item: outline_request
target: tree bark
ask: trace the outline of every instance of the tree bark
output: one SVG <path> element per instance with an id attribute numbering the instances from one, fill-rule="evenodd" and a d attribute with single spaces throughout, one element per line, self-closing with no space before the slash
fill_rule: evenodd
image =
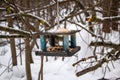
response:
<path id="1" fill-rule="evenodd" d="M 103 7 L 104 12 L 103 13 L 103 17 L 110 17 L 110 10 L 111 4 L 110 6 L 111 1 L 107 0 L 105 0 L 102 7 Z M 106 21 L 105 22 L 104 20 L 103 25 L 102 31 L 106 33 L 110 33 L 110 26 L 111 26 L 110 22 Z"/>
<path id="2" fill-rule="evenodd" d="M 103 17 L 111 17 L 111 16 L 118 16 L 118 7 L 119 7 L 119 0 L 111 0 L 111 1 L 107 0 L 104 1 L 103 10 L 105 11 L 103 12 Z M 113 21 L 111 20 L 111 21 L 107 21 L 107 20 L 103 22 L 103 28 L 102 28 L 103 32 L 105 32 L 105 33 L 110 33 L 111 32 L 111 29 L 110 28 L 112 28 L 112 30 L 118 31 L 118 21 L 115 21 L 113 20 Z M 112 21 L 112 22 L 111 21 Z"/>
<path id="3" fill-rule="evenodd" d="M 11 26 L 6 27 L 8 26 L 0 26 L 0 30 L 2 31 L 11 32 L 9 33 L 19 34 L 23 36 L 23 35 L 26 36 L 30 37 L 30 34 L 28 32 L 24 31 L 11 28 L 13 26 L 9 27 Z"/>
<path id="4" fill-rule="evenodd" d="M 29 38 L 26 38 L 25 41 L 25 60 L 26 72 L 27 79 L 25 80 L 32 80 L 31 74 L 30 63 L 30 52 L 31 54 L 30 50 L 31 52 L 30 47 L 30 42 Z"/>
<path id="5" fill-rule="evenodd" d="M 118 12 L 119 0 L 112 0 L 112 5 L 111 12 L 111 16 L 118 16 Z M 113 30 L 118 31 L 118 21 L 114 21 L 113 23 L 112 21 L 112 27 L 111 25 L 112 29 Z"/>
<path id="6" fill-rule="evenodd" d="M 30 39 L 29 38 L 25 38 L 25 61 L 26 71 L 26 75 L 27 79 L 25 80 L 32 80 L 31 72 L 30 63 L 31 59 L 30 61 L 31 56 L 30 43 Z M 28 9 L 30 6 L 30 0 L 26 0 L 25 3 L 27 5 L 25 5 Z M 26 26 L 28 26 L 25 22 L 25 30 L 28 31 L 29 31 L 28 27 Z M 28 17 L 27 19 L 26 17 L 25 21 L 29 21 Z"/>
<path id="7" fill-rule="evenodd" d="M 16 53 L 15 40 L 14 38 L 10 38 L 10 45 L 11 49 L 12 61 L 12 65 L 15 66 L 17 65 L 17 58 Z M 9 17 L 7 18 L 8 24 L 9 27 L 13 28 L 13 22 L 12 18 Z M 8 15 L 9 14 L 13 13 L 11 11 L 7 11 Z M 13 0 L 12 3 L 14 3 Z M 9 33 L 12 34 L 12 32 Z M 9 5 L 8 7 L 10 7 Z M 9 1 L 10 0 L 8 0 L 8 1 Z"/>
<path id="8" fill-rule="evenodd" d="M 77 78 L 78 77 L 87 73 L 95 70 L 101 67 L 106 61 L 106 59 L 102 59 L 101 62 L 100 62 L 93 66 L 85 69 L 76 73 Z"/>

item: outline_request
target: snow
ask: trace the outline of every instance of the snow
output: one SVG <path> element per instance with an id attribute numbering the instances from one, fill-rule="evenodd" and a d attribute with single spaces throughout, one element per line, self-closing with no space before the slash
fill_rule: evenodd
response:
<path id="1" fill-rule="evenodd" d="M 57 28 L 59 29 L 55 31 L 57 32 L 69 32 L 69 30 L 64 28 Z"/>
<path id="2" fill-rule="evenodd" d="M 116 18 L 120 18 L 120 16 L 114 16 L 110 17 L 105 17 L 101 19 L 104 20 L 111 19 L 111 20 Z"/>

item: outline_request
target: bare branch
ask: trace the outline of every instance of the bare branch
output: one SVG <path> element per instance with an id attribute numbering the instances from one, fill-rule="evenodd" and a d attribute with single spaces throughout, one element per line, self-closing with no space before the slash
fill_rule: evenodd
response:
<path id="1" fill-rule="evenodd" d="M 4 26 L 0 26 L 0 30 L 3 31 L 10 32 L 23 35 L 28 36 L 30 36 L 30 33 L 26 31 L 15 29 L 8 27 Z"/>
<path id="2" fill-rule="evenodd" d="M 25 38 L 27 37 L 32 38 L 29 36 L 25 36 L 17 34 L 11 34 L 9 35 L 0 35 L 0 38 Z"/>
<path id="3" fill-rule="evenodd" d="M 94 20 L 93 18 L 91 22 L 99 22 L 103 23 L 104 21 L 109 22 L 115 21 L 113 22 L 118 21 L 120 20 L 120 16 L 113 16 L 111 17 L 105 17 L 101 18 L 95 17 Z"/>
<path id="4" fill-rule="evenodd" d="M 104 59 L 99 60 L 97 64 L 93 66 L 87 68 L 83 70 L 76 73 L 77 78 L 78 77 L 83 75 L 89 72 L 96 70 L 101 67 L 104 63 L 108 63 L 110 61 L 115 60 L 113 61 L 120 59 L 120 58 L 110 59 L 102 58 Z"/>
<path id="5" fill-rule="evenodd" d="M 82 59 L 73 64 L 73 67 L 79 63 L 83 61 L 85 61 L 92 58 L 95 58 L 97 56 L 91 56 L 87 58 L 82 58 Z"/>
<path id="6" fill-rule="evenodd" d="M 97 64 L 91 67 L 85 69 L 81 71 L 76 73 L 77 78 L 78 77 L 87 73 L 95 70 L 102 66 L 102 64 L 106 62 L 106 59 L 105 58 L 101 60 L 102 61 Z"/>
<path id="7" fill-rule="evenodd" d="M 90 46 L 95 46 L 97 43 L 97 46 L 103 46 L 113 48 L 118 48 L 119 45 L 120 47 L 120 44 L 109 43 L 105 42 L 92 42 L 91 41 Z"/>
<path id="8" fill-rule="evenodd" d="M 97 64 L 93 66 L 91 66 L 83 70 L 76 73 L 76 74 L 78 77 L 87 73 L 95 70 L 102 66 L 104 63 L 107 63 L 111 61 L 115 61 L 120 59 L 118 54 L 118 57 L 117 55 L 116 57 L 115 52 L 118 50 L 114 49 L 112 50 L 105 55 L 107 56 L 105 56 L 101 59 L 94 62 L 97 62 Z M 89 59 L 93 57 L 88 58 L 90 57 L 87 58 L 82 60 L 82 59 L 79 61 L 75 63 L 75 65 L 82 61 L 88 60 Z M 119 53 L 120 52 L 116 53 L 119 54 Z M 111 54 L 115 54 L 113 55 Z M 119 47 L 119 49 L 120 49 L 120 48 Z"/>

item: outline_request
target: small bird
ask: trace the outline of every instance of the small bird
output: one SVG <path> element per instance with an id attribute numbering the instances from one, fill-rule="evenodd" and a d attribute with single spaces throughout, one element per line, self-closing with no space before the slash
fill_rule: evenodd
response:
<path id="1" fill-rule="evenodd" d="M 92 21 L 96 20 L 96 16 L 95 15 L 91 15 L 93 16 L 87 18 L 85 19 L 89 22 L 93 22 Z"/>
<path id="2" fill-rule="evenodd" d="M 11 7 L 10 6 L 6 6 L 6 11 L 9 13 L 14 13 L 14 9 Z"/>

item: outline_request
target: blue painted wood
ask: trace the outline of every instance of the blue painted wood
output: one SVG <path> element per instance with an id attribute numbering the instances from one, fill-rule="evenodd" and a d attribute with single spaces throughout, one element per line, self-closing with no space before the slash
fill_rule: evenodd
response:
<path id="1" fill-rule="evenodd" d="M 65 51 L 68 51 L 69 47 L 69 36 L 68 35 L 64 35 L 63 40 L 63 46 Z"/>
<path id="2" fill-rule="evenodd" d="M 74 48 L 76 47 L 76 36 L 77 35 L 73 34 L 71 36 L 71 47 Z"/>
<path id="3" fill-rule="evenodd" d="M 40 44 L 42 51 L 46 51 L 46 39 L 44 35 L 41 35 L 40 38 Z"/>

